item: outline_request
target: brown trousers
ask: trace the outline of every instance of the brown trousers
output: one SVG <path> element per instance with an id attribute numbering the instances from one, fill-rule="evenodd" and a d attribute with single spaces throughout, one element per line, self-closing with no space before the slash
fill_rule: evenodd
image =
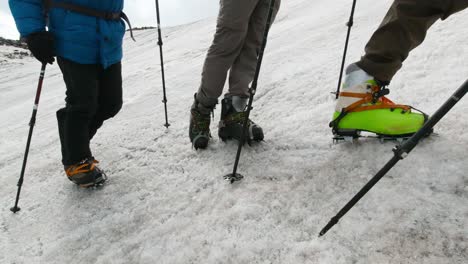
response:
<path id="1" fill-rule="evenodd" d="M 215 106 L 217 99 L 221 96 L 226 80 L 229 69 L 229 95 L 249 96 L 249 85 L 253 80 L 256 68 L 258 51 L 261 45 L 269 9 L 270 0 L 220 0 L 220 9 L 217 22 L 217 27 L 213 42 L 208 51 L 203 68 L 201 83 L 197 96 L 197 100 L 203 105 L 210 107 Z M 274 11 L 274 17 L 278 13 L 281 0 L 276 0 Z"/>
<path id="2" fill-rule="evenodd" d="M 468 7 L 468 0 L 395 0 L 380 26 L 375 32 L 366 46 L 365 51 L 366 53 L 357 64 L 361 68 L 369 74 L 382 81 L 390 81 L 396 73 L 402 66 L 403 61 L 408 57 L 410 51 L 420 45 L 423 41 L 429 28 L 439 19 L 443 20 L 451 15 Z"/>

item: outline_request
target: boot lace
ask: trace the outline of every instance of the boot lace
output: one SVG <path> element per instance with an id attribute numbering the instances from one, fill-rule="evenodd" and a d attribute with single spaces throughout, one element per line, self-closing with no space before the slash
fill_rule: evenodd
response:
<path id="1" fill-rule="evenodd" d="M 232 123 L 243 124 L 247 114 L 244 110 L 243 112 L 239 112 L 230 114 L 228 115 L 224 118 L 224 122 L 227 124 Z M 248 127 L 252 122 L 249 118 L 247 125 L 248 123 Z"/>
<path id="2" fill-rule="evenodd" d="M 192 111 L 193 121 L 193 125 L 194 131 L 204 133 L 209 133 L 210 119 L 210 115 L 204 115 L 200 113 L 197 111 Z"/>

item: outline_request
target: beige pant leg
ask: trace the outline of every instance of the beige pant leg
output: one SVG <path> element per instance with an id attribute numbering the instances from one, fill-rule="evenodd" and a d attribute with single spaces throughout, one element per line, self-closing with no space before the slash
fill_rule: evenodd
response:
<path id="1" fill-rule="evenodd" d="M 217 100 L 222 93 L 227 76 L 227 73 L 240 53 L 243 47 L 248 30 L 250 18 L 260 0 L 221 0 L 216 31 L 213 42 L 208 51 L 203 68 L 202 75 L 201 84 L 197 94 L 197 98 L 199 102 L 206 106 L 214 105 Z"/>
<path id="2" fill-rule="evenodd" d="M 269 14 L 270 0 L 260 0 L 253 13 L 250 19 L 247 35 L 244 44 L 240 53 L 236 59 L 230 71 L 229 82 L 229 96 L 233 95 L 249 97 L 249 85 L 253 80 L 256 70 L 258 53 L 261 46 L 268 15 Z M 280 6 L 281 0 L 276 0 L 273 13 L 273 23 Z"/>

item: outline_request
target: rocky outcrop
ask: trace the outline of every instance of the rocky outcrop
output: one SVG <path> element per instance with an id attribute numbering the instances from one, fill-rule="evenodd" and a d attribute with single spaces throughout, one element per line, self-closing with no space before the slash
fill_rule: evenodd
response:
<path id="1" fill-rule="evenodd" d="M 27 44 L 21 41 L 17 40 L 13 40 L 7 39 L 0 37 L 0 46 L 9 46 L 21 48 L 27 49 Z"/>
<path id="2" fill-rule="evenodd" d="M 21 41 L 17 40 L 13 40 L 7 39 L 0 37 L 0 66 L 20 64 L 23 64 L 23 59 L 32 56 L 27 47 L 27 44 Z"/>

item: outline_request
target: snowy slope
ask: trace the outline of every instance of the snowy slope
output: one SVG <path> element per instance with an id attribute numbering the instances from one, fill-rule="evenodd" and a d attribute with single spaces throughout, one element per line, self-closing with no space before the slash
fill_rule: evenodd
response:
<path id="1" fill-rule="evenodd" d="M 323 239 L 316 236 L 328 221 L 391 157 L 393 144 L 362 140 L 356 144 L 332 145 L 328 124 L 335 103 L 329 92 L 335 89 L 351 1 L 287 0 L 283 5 L 271 32 L 252 116 L 266 130 L 266 141 L 243 150 L 239 169 L 246 177 L 242 183 L 230 186 L 221 177 L 231 171 L 237 145 L 232 142 L 225 144 L 215 137 L 207 151 L 193 151 L 187 135 L 190 104 L 199 82 L 203 60 L 215 27 L 214 19 L 164 30 L 170 128 L 163 128 L 164 119 L 156 31 L 136 31 L 136 44 L 126 38 L 124 67 L 124 107 L 117 117 L 107 122 L 93 142 L 94 153 L 110 177 L 109 184 L 100 190 L 82 190 L 75 187 L 65 178 L 61 166 L 55 111 L 63 105 L 64 87 L 58 67 L 54 65 L 47 70 L 20 206 L 23 210 L 15 216 L 8 209 L 13 205 L 40 65 L 31 58 L 0 66 L 0 263 L 435 263 L 468 263 L 468 168 L 467 99 L 460 102 L 436 128 L 438 134 L 422 142 L 407 159 L 401 162 L 333 229 Z M 468 77 L 468 20 L 467 10 L 435 25 L 422 46 L 413 52 L 393 82 L 391 98 L 433 113 Z M 364 45 L 392 2 L 363 0 L 358 2 L 348 61 L 357 60 L 362 53 Z M 212 125 L 213 133 L 217 133 L 215 120 Z"/>

